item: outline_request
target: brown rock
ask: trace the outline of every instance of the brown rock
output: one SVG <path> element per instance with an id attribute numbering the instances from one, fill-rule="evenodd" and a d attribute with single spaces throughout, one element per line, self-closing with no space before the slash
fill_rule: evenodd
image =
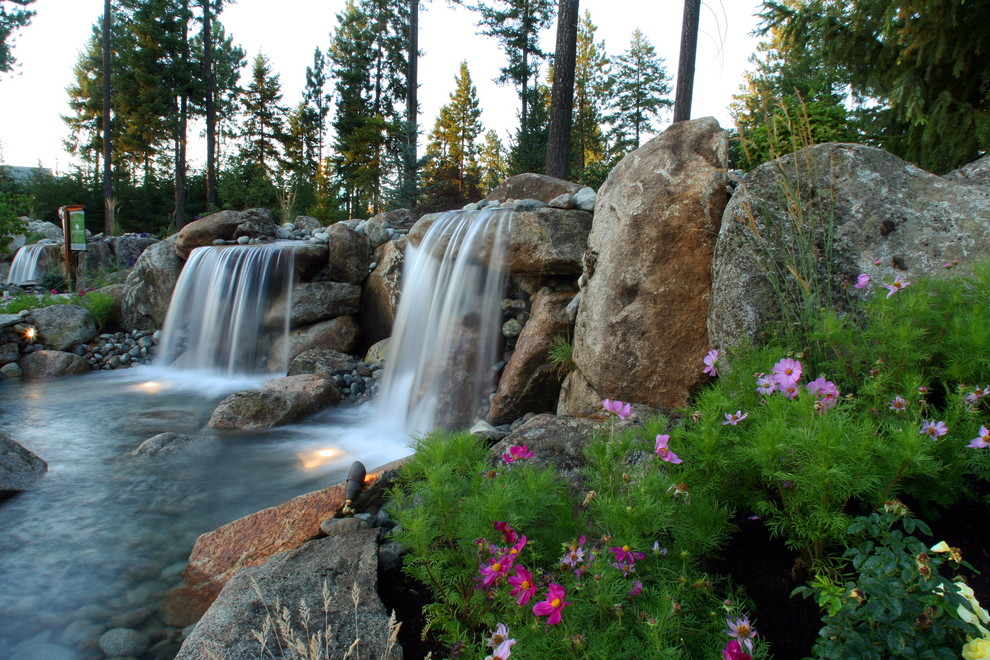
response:
<path id="1" fill-rule="evenodd" d="M 90 372 L 90 367 L 87 361 L 80 356 L 73 353 L 51 350 L 42 350 L 33 352 L 22 357 L 19 363 L 25 378 L 55 378 Z"/>
<path id="2" fill-rule="evenodd" d="M 356 345 L 360 332 L 360 328 L 352 316 L 342 316 L 331 320 L 317 323 L 292 330 L 289 335 L 288 342 L 288 361 L 289 365 L 298 355 L 307 350 L 317 348 L 334 350 L 343 353 L 350 353 Z M 284 338 L 279 338 L 274 344 L 269 357 L 269 364 L 283 364 L 282 357 L 286 348 Z"/>
<path id="3" fill-rule="evenodd" d="M 663 408 L 675 408 L 686 404 L 690 393 L 702 381 L 701 362 L 709 347 L 706 325 L 711 291 L 711 260 L 726 200 L 727 137 L 713 117 L 676 123 L 651 141 L 624 157 L 600 189 L 583 277 L 584 287 L 575 327 L 574 362 L 589 386 L 580 400 L 574 397 L 579 388 L 571 388 L 561 398 L 557 411 L 562 413 L 589 408 L 605 397 Z"/>
<path id="4" fill-rule="evenodd" d="M 176 235 L 175 252 L 183 260 L 187 259 L 192 250 L 199 247 L 212 245 L 216 239 L 233 240 L 242 236 L 248 236 L 252 238 L 270 238 L 276 235 L 276 226 L 271 214 L 267 209 L 250 209 L 240 212 L 226 210 L 215 213 L 187 224 Z"/>
<path id="5" fill-rule="evenodd" d="M 298 327 L 338 317 L 358 313 L 361 296 L 361 289 L 359 285 L 340 282 L 299 282 L 291 290 L 291 306 L 290 327 Z M 268 316 L 273 319 L 282 319 L 285 315 L 284 300 L 280 299 L 271 309 Z"/>
<path id="6" fill-rule="evenodd" d="M 519 336 L 512 356 L 503 372 L 490 407 L 489 417 L 495 425 L 511 422 L 528 412 L 552 412 L 555 408 L 564 374 L 560 368 L 549 361 L 548 352 L 554 337 L 567 334 L 570 326 L 565 308 L 575 294 L 542 289 L 533 298 L 530 318 Z"/>
<path id="7" fill-rule="evenodd" d="M 357 364 L 358 360 L 349 355 L 328 349 L 311 349 L 301 353 L 291 362 L 287 376 L 315 373 L 327 378 L 339 373 L 345 372 L 349 373 Z"/>
<path id="8" fill-rule="evenodd" d="M 307 244 L 295 247 L 293 251 L 295 270 L 300 280 L 309 280 L 328 265 L 328 260 L 329 250 L 327 245 L 312 243 Z"/>
<path id="9" fill-rule="evenodd" d="M 367 236 L 359 233 L 342 223 L 336 223 L 329 228 L 329 276 L 332 281 L 359 284 L 368 276 L 368 267 L 370 263 L 370 242 Z"/>
<path id="10" fill-rule="evenodd" d="M 331 380 L 317 374 L 302 374 L 273 379 L 265 382 L 259 390 L 235 393 L 222 401 L 215 410 L 208 424 L 211 428 L 228 429 L 266 429 L 286 424 L 340 402 L 340 394 Z"/>
<path id="11" fill-rule="evenodd" d="M 389 351 L 391 342 L 391 338 L 385 338 L 373 344 L 366 353 L 363 361 L 368 364 L 381 363 L 385 363 L 389 355 Z"/>
<path id="12" fill-rule="evenodd" d="M 584 186 L 545 175 L 530 173 L 524 173 L 507 178 L 486 197 L 486 201 L 494 201 L 501 202 L 512 199 L 535 199 L 547 203 L 565 193 L 573 194 L 579 191 Z"/>
<path id="13" fill-rule="evenodd" d="M 407 239 L 403 237 L 393 241 L 388 241 L 375 250 L 373 259 L 378 265 L 365 281 L 361 303 L 360 320 L 367 343 L 374 343 L 390 336 L 400 298 L 402 273 Z"/>

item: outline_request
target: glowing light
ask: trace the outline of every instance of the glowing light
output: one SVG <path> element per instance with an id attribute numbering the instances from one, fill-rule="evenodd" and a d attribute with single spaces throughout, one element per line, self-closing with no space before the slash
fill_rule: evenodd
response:
<path id="1" fill-rule="evenodd" d="M 314 450 L 301 451 L 298 455 L 302 469 L 309 471 L 330 463 L 342 456 L 344 452 L 337 448 L 330 447 Z"/>
<path id="2" fill-rule="evenodd" d="M 139 391 L 151 394 L 155 394 L 166 388 L 166 384 L 158 381 L 148 381 L 143 383 L 133 386 L 133 390 Z"/>
<path id="3" fill-rule="evenodd" d="M 37 333 L 35 327 L 30 327 L 25 330 L 24 335 L 27 339 L 31 340 L 35 338 Z"/>

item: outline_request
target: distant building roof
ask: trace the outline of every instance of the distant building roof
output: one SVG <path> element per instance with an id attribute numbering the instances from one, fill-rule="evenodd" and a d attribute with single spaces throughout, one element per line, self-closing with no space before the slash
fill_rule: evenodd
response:
<path id="1" fill-rule="evenodd" d="M 51 174 L 50 169 L 39 167 L 26 167 L 0 164 L 0 170 L 1 170 L 18 182 L 27 181 L 33 172 L 43 172 Z"/>

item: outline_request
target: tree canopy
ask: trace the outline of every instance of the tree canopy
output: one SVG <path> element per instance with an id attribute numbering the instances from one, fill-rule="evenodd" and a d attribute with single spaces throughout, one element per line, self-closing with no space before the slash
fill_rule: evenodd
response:
<path id="1" fill-rule="evenodd" d="M 36 0 L 0 0 L 0 74 L 11 70 L 15 62 L 11 49 L 12 36 L 16 30 L 29 24 L 35 13 L 34 10 L 26 8 Z"/>

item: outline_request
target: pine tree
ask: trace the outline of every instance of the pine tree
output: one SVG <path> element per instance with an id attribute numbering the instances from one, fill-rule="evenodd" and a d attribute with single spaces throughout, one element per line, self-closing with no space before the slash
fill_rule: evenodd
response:
<path id="1" fill-rule="evenodd" d="M 885 0 L 767 0 L 764 4 L 762 34 L 778 27 L 790 53 L 806 51 L 824 67 L 838 69 L 854 95 L 874 103 L 872 134 L 887 149 L 935 172 L 946 171 L 971 161 L 990 147 L 990 68 L 987 54 L 990 50 L 990 0 L 947 2 L 932 0 L 904 0 L 896 3 Z"/>
<path id="2" fill-rule="evenodd" d="M 312 171 L 315 172 L 318 165 L 323 160 L 323 150 L 327 125 L 327 117 L 329 113 L 331 102 L 331 96 L 325 92 L 326 82 L 326 60 L 320 49 L 316 48 L 314 52 L 313 66 L 306 68 L 306 83 L 303 94 L 303 102 L 305 106 L 305 123 L 312 127 L 312 141 L 306 145 L 307 157 L 312 164 Z"/>
<path id="3" fill-rule="evenodd" d="M 276 173 L 285 163 L 282 153 L 282 146 L 285 141 L 285 123 L 286 109 L 281 105 L 282 93 L 278 74 L 272 73 L 268 58 L 260 52 L 253 61 L 251 80 L 242 97 L 242 106 L 245 119 L 241 136 L 244 141 L 239 156 L 243 163 L 252 165 L 257 171 L 272 180 Z"/>
<path id="4" fill-rule="evenodd" d="M 480 103 L 466 62 L 462 62 L 458 74 L 455 78 L 455 91 L 450 94 L 450 102 L 441 108 L 427 147 L 428 162 L 424 170 L 424 185 L 431 199 L 439 203 L 428 206 L 440 208 L 455 208 L 479 196 L 480 173 L 477 158 L 478 148 L 477 141 L 482 131 Z"/>
<path id="5" fill-rule="evenodd" d="M 484 140 L 479 152 L 479 164 L 481 172 L 480 183 L 482 194 L 486 194 L 501 184 L 508 175 L 508 165 L 505 147 L 494 130 L 490 130 L 485 133 Z"/>
<path id="6" fill-rule="evenodd" d="M 546 165 L 549 113 L 549 102 L 550 90 L 548 86 L 536 83 L 528 90 L 530 113 L 528 121 L 520 126 L 509 154 L 509 175 L 529 172 L 544 172 Z"/>
<path id="7" fill-rule="evenodd" d="M 596 26 L 592 22 L 590 13 L 586 11 L 578 26 L 573 119 L 571 142 L 571 170 L 575 181 L 591 185 L 599 182 L 603 162 L 607 160 L 607 142 L 602 126 L 604 122 L 604 112 L 608 102 L 608 86 L 611 64 L 606 54 L 604 43 L 595 41 Z"/>
<path id="8" fill-rule="evenodd" d="M 612 118 L 614 132 L 621 149 L 637 148 L 645 134 L 655 130 L 655 121 L 663 110 L 673 105 L 667 96 L 671 92 L 669 76 L 663 64 L 663 59 L 658 57 L 653 46 L 640 30 L 636 29 L 633 33 L 629 49 L 615 60 L 613 84 L 614 114 Z"/>
<path id="9" fill-rule="evenodd" d="M 34 11 L 26 8 L 36 0 L 0 0 L 0 74 L 11 70 L 15 62 L 11 49 L 12 35 L 16 30 L 29 24 L 35 13 Z M 16 6 L 8 9 L 8 2 Z"/>

